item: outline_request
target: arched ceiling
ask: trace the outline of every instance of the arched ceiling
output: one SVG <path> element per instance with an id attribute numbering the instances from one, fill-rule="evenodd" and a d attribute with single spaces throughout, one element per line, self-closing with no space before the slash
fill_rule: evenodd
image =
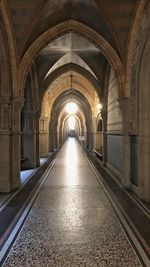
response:
<path id="1" fill-rule="evenodd" d="M 69 118 L 71 116 L 67 115 L 63 114 L 63 115 L 59 121 L 58 120 L 58 125 L 57 127 L 58 131 L 65 130 L 63 129 L 68 128 L 69 124 L 68 126 Z M 78 113 L 74 115 L 75 121 L 75 130 L 80 128 L 81 131 L 82 131 L 81 129 L 83 129 L 85 125 L 84 121 L 83 121 L 80 113 Z"/>
<path id="2" fill-rule="evenodd" d="M 75 33 L 68 33 L 58 38 L 54 41 L 48 44 L 41 50 L 36 59 L 36 65 L 37 67 L 39 84 L 41 84 L 44 78 L 55 70 L 64 65 L 68 63 L 73 63 L 78 65 L 82 67 L 91 73 L 95 78 L 99 80 L 103 87 L 104 82 L 105 70 L 106 70 L 107 62 L 105 58 L 99 50 L 91 43 L 86 39 L 80 36 Z"/>
<path id="3" fill-rule="evenodd" d="M 89 121 L 91 119 L 92 113 L 92 109 L 88 100 L 81 92 L 77 91 L 74 90 L 73 94 L 70 94 L 70 91 L 68 92 L 65 91 L 59 94 L 53 103 L 52 104 L 50 109 L 49 106 L 49 98 L 46 104 L 46 99 L 44 99 L 45 102 L 43 107 L 44 107 L 45 110 L 43 111 L 42 116 L 52 118 L 52 122 L 53 121 L 57 122 L 58 118 L 61 113 L 63 113 L 67 115 L 67 113 L 64 108 L 67 103 L 70 102 L 76 102 L 76 103 L 78 106 L 78 113 L 80 110 L 80 114 L 82 113 L 86 119 L 87 120 Z"/>
<path id="4" fill-rule="evenodd" d="M 103 93 L 102 90 L 103 87 L 99 80 L 96 79 L 94 75 L 92 75 L 92 73 L 87 70 L 79 65 L 73 63 L 69 63 L 58 68 L 51 73 L 47 76 L 44 79 L 40 88 L 40 92 L 41 98 L 42 98 L 46 91 L 51 85 L 51 84 L 61 76 L 66 73 L 70 72 L 69 76 L 70 78 L 70 85 L 68 82 L 68 86 L 71 87 L 71 76 L 73 72 L 80 75 L 81 76 L 83 76 L 92 86 L 99 98 L 102 98 Z"/>
<path id="5" fill-rule="evenodd" d="M 68 115 L 65 109 L 66 104 L 69 102 L 70 102 L 69 95 L 69 94 L 66 95 L 64 91 L 63 93 L 58 96 L 53 105 L 52 108 L 50 116 L 51 120 L 50 121 L 50 127 L 53 127 L 53 132 L 55 132 L 57 131 L 57 127 L 62 126 L 63 121 L 68 117 Z M 78 109 L 76 115 L 79 119 L 81 124 L 82 124 L 82 127 L 87 126 L 85 127 L 89 127 L 93 126 L 91 124 L 92 112 L 87 99 L 80 93 L 78 92 L 77 91 L 72 100 L 72 102 L 76 102 L 77 106 L 78 104 Z"/>
<path id="6" fill-rule="evenodd" d="M 63 93 L 71 99 L 73 96 L 77 94 L 77 92 L 83 95 L 88 101 L 90 105 L 91 109 L 93 109 L 97 103 L 98 103 L 99 99 L 94 87 L 93 86 L 85 77 L 78 73 L 73 71 L 69 71 L 61 75 L 52 82 L 45 93 L 42 104 L 42 112 L 44 112 L 44 114 L 48 114 L 57 98 Z M 72 83 L 71 82 L 71 76 L 69 75 L 72 75 Z M 72 89 L 71 86 L 71 84 L 72 85 Z"/>
<path id="7" fill-rule="evenodd" d="M 128 43 L 132 27 L 137 8 L 142 4 L 143 0 L 60 0 L 8 0 L 6 5 L 10 20 L 13 30 L 18 58 L 19 76 L 19 81 L 20 95 L 22 95 L 26 74 L 33 62 L 36 67 L 39 86 L 41 88 L 44 80 L 58 69 L 62 67 L 66 64 L 76 64 L 90 73 L 99 82 L 102 91 L 105 84 L 105 77 L 109 65 L 113 68 L 117 77 L 121 98 L 123 95 L 123 86 L 127 55 Z M 76 85 L 76 89 L 81 88 L 80 78 Z"/>
<path id="8" fill-rule="evenodd" d="M 42 0 L 8 0 L 8 8 L 9 8 L 16 39 L 17 46 L 19 51 L 23 50 L 23 46 L 28 47 L 38 36 L 49 28 L 56 24 L 68 19 L 72 19 L 77 20 L 89 26 L 95 30 L 103 36 L 112 46 L 118 53 L 122 53 L 125 48 L 128 40 L 129 30 L 131 22 L 135 9 L 137 2 L 139 5 L 141 1 L 137 0 L 91 0 Z M 27 38 L 22 38 L 24 36 Z"/>
<path id="9" fill-rule="evenodd" d="M 90 68 L 86 62 L 81 58 L 83 53 L 86 54 L 91 54 L 92 57 L 95 54 L 100 54 L 98 49 L 86 39 L 74 33 L 68 33 L 58 38 L 54 41 L 46 45 L 40 52 L 36 60 L 37 65 L 39 74 L 39 81 L 40 81 L 47 75 L 59 67 L 65 64 L 70 63 L 74 63 L 79 65 L 83 67 L 89 71 L 94 75 L 95 75 Z"/>

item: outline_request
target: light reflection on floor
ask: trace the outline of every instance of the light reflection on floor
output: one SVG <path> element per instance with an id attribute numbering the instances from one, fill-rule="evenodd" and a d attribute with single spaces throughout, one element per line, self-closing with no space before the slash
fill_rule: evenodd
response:
<path id="1" fill-rule="evenodd" d="M 57 159 L 33 206 L 29 216 L 4 265 L 4 267 L 64 267 L 138 267 L 142 267 L 118 220 L 104 191 L 102 186 L 98 182 L 87 160 L 78 143 L 74 139 L 70 138 L 65 144 L 57 155 Z"/>
<path id="2" fill-rule="evenodd" d="M 68 141 L 66 152 L 66 156 L 65 154 L 66 160 L 66 176 L 68 180 L 70 186 L 71 185 L 75 185 L 76 183 L 77 176 L 77 172 L 78 158 L 76 145 L 75 140 L 74 138 L 70 138 Z"/>

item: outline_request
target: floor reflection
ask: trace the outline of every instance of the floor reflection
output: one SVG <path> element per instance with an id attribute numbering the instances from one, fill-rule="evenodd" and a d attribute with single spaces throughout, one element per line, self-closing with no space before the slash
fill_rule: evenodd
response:
<path id="1" fill-rule="evenodd" d="M 66 156 L 66 177 L 70 185 L 75 185 L 76 183 L 77 177 L 78 177 L 77 173 L 78 161 L 78 159 L 76 142 L 78 142 L 73 138 L 69 138 L 67 145 L 66 153 L 65 158 Z"/>
<path id="2" fill-rule="evenodd" d="M 24 226 L 3 267 L 25 267 L 29 266 L 33 267 L 37 266 L 44 267 L 75 267 L 79 266 L 90 267 L 142 267 L 137 258 L 135 253 L 128 240 L 106 196 L 102 187 L 98 182 L 86 158 L 82 152 L 81 148 L 77 141 L 73 138 L 69 138 L 57 155 L 57 159 L 33 206 Z"/>

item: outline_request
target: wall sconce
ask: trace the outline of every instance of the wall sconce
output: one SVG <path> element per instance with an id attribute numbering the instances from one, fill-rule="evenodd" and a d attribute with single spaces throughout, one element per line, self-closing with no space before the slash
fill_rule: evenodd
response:
<path id="1" fill-rule="evenodd" d="M 102 109 L 102 104 L 100 103 L 98 103 L 97 108 L 100 113 Z"/>

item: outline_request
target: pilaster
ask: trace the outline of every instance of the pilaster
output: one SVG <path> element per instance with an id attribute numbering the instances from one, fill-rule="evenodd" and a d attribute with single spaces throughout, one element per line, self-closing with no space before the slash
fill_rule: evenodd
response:
<path id="1" fill-rule="evenodd" d="M 106 135 L 107 131 L 107 113 L 104 109 L 103 111 L 102 109 L 101 114 L 102 119 L 103 123 L 102 136 L 102 148 L 103 162 L 103 166 L 106 166 L 107 162 L 107 133 Z"/>
<path id="2" fill-rule="evenodd" d="M 47 117 L 41 117 L 40 120 L 40 157 L 48 157 L 49 153 L 49 141 L 50 143 L 49 136 L 49 118 Z"/>
<path id="3" fill-rule="evenodd" d="M 22 116 L 23 123 L 22 136 L 22 156 L 25 161 L 24 160 L 24 164 L 22 164 L 22 168 L 25 169 L 35 168 L 36 166 L 36 128 L 35 130 L 36 124 L 36 115 L 34 111 L 32 110 L 24 110 Z"/>
<path id="4" fill-rule="evenodd" d="M 0 171 L 1 169 L 0 176 L 0 192 L 8 192 L 12 191 L 20 186 L 20 117 L 23 100 L 22 98 L 12 98 L 5 96 L 4 97 L 0 97 Z"/>
<path id="5" fill-rule="evenodd" d="M 130 143 L 129 126 L 129 119 L 130 103 L 129 98 L 123 98 L 118 100 L 120 108 L 122 112 L 122 116 L 123 134 L 123 167 L 122 184 L 123 187 L 128 188 L 130 187 L 130 151 Z"/>

